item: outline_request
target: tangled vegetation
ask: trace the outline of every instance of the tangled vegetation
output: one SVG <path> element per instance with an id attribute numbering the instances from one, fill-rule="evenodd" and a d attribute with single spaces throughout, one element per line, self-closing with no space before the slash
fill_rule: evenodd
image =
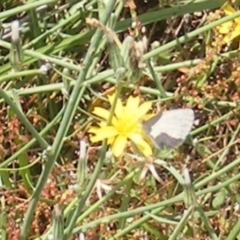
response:
<path id="1" fill-rule="evenodd" d="M 240 239 L 240 176 L 239 139 L 240 64 L 239 57 L 240 21 L 239 0 L 172 0 L 78 1 L 74 0 L 64 1 L 53 0 L 23 1 L 7 0 L 2 4 L 0 15 L 1 25 L 0 56 L 0 189 L 1 193 L 0 218 L 0 238 L 14 240 L 91 239 L 179 239 L 222 239 L 229 240 Z M 182 122 L 188 112 L 190 117 L 187 128 Z M 168 114 L 168 109 L 189 109 Z M 153 117 L 158 117 L 153 129 L 150 124 Z M 159 147 L 159 142 L 169 144 L 171 148 Z M 166 115 L 161 119 L 159 112 L 165 111 Z M 190 119 L 194 110 L 194 122 Z M 187 129 L 192 126 L 191 132 Z"/>

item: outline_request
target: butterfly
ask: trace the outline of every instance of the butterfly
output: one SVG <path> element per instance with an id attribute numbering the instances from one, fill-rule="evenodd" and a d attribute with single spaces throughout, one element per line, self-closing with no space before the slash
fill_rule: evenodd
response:
<path id="1" fill-rule="evenodd" d="M 148 120 L 143 122 L 143 130 L 154 144 L 156 148 L 161 149 L 165 146 L 171 148 L 175 148 L 182 144 L 185 140 L 187 136 L 190 132 L 195 118 L 193 109 L 175 109 L 173 110 L 168 110 L 156 115 Z"/>

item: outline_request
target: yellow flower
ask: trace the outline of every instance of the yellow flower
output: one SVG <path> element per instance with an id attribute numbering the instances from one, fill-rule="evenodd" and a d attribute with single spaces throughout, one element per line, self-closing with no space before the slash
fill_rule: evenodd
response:
<path id="1" fill-rule="evenodd" d="M 96 135 L 90 137 L 91 142 L 93 143 L 105 140 L 107 140 L 108 145 L 111 145 L 114 156 L 119 157 L 123 153 L 125 148 L 128 141 L 129 140 L 133 142 L 146 157 L 152 155 L 152 150 L 150 146 L 145 137 L 142 127 L 142 121 L 147 113 L 151 107 L 152 103 L 150 102 L 145 102 L 140 105 L 140 98 L 130 96 L 127 101 L 125 106 L 119 98 L 114 109 L 114 114 L 111 121 L 110 125 L 106 125 L 110 115 L 110 111 L 99 107 L 94 107 L 93 113 L 102 119 L 98 124 L 98 127 L 92 127 L 87 131 Z M 109 96 L 108 98 L 111 105 L 112 105 L 114 100 L 114 96 Z"/>
<path id="2" fill-rule="evenodd" d="M 228 43 L 230 42 L 237 37 L 240 36 L 240 17 L 236 18 L 231 21 L 226 22 L 220 25 L 218 28 L 219 33 L 225 35 L 224 40 L 223 38 L 224 43 Z M 230 15 L 236 12 L 234 8 L 229 4 L 227 3 L 228 4 L 224 4 L 222 8 L 224 11 L 226 15 Z"/>

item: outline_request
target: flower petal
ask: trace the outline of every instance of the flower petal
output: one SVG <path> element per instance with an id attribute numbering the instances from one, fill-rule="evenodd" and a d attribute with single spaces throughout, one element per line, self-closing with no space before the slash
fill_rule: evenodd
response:
<path id="1" fill-rule="evenodd" d="M 108 99 L 111 105 L 113 104 L 115 98 L 115 94 L 111 94 L 113 95 L 108 95 Z"/>
<path id="2" fill-rule="evenodd" d="M 151 146 L 147 143 L 149 142 L 145 141 L 142 135 L 133 133 L 128 136 L 130 140 L 134 143 L 145 156 L 150 156 L 152 155 L 152 151 Z"/>
<path id="3" fill-rule="evenodd" d="M 107 143 L 108 145 L 112 145 L 116 137 L 116 136 L 112 137 L 111 137 L 107 139 Z"/>
<path id="4" fill-rule="evenodd" d="M 232 29 L 233 23 L 232 21 L 227 21 L 229 22 L 226 22 L 218 26 L 217 29 L 220 34 L 228 34 L 229 33 L 229 29 Z"/>
<path id="5" fill-rule="evenodd" d="M 91 131 L 97 135 L 90 137 L 91 142 L 95 142 L 102 141 L 107 138 L 110 138 L 115 136 L 119 133 L 118 132 L 113 126 L 107 126 L 105 127 L 97 129 L 99 130 L 93 129 L 95 130 Z"/>
<path id="6" fill-rule="evenodd" d="M 137 109 L 138 109 L 140 103 L 140 99 L 141 98 L 137 97 L 130 96 L 127 101 L 126 106 L 126 110 L 130 112 L 135 111 Z"/>
<path id="7" fill-rule="evenodd" d="M 128 138 L 137 145 L 143 140 L 141 139 L 143 139 L 141 134 L 133 133 L 132 133 L 128 135 Z"/>
<path id="8" fill-rule="evenodd" d="M 111 113 L 107 110 L 103 108 L 99 107 L 94 107 L 94 109 L 92 113 L 106 120 L 109 118 L 110 114 Z"/>
<path id="9" fill-rule="evenodd" d="M 235 20 L 235 24 L 237 25 L 237 28 L 240 24 L 240 17 L 237 18 L 233 20 Z"/>
<path id="10" fill-rule="evenodd" d="M 117 136 L 114 142 L 112 147 L 112 151 L 114 155 L 114 156 L 119 157 L 124 151 L 125 147 L 127 143 L 127 138 L 124 136 L 120 135 L 118 136 Z"/>
<path id="11" fill-rule="evenodd" d="M 145 102 L 140 105 L 138 110 L 139 118 L 142 118 L 146 113 L 147 115 L 147 112 L 151 109 L 152 105 L 152 102 L 150 101 L 146 101 L 148 102 Z"/>
<path id="12" fill-rule="evenodd" d="M 156 113 L 148 113 L 150 114 L 146 114 L 143 118 L 144 121 L 146 121 L 150 119 L 155 116 L 156 116 Z"/>
<path id="13" fill-rule="evenodd" d="M 238 29 L 240 26 L 236 26 L 238 27 L 234 30 L 235 31 L 229 32 L 230 33 L 226 35 L 223 40 L 225 42 L 223 43 L 227 43 L 231 42 L 231 41 L 239 36 L 240 36 L 240 31 Z"/>
<path id="14" fill-rule="evenodd" d="M 236 27 L 234 31 L 234 32 L 238 33 L 238 37 L 240 34 L 240 21 L 239 23 Z M 239 20 L 240 20 L 240 19 L 239 18 Z"/>
<path id="15" fill-rule="evenodd" d="M 152 156 L 153 152 L 152 153 L 152 149 L 149 144 L 145 141 L 143 141 L 141 145 L 138 146 L 140 151 L 144 154 L 145 157 Z"/>
<path id="16" fill-rule="evenodd" d="M 114 112 L 117 118 L 121 117 L 121 116 L 123 113 L 123 105 L 121 100 L 119 99 L 118 98 L 115 106 Z M 116 95 L 114 93 L 113 95 L 109 95 L 108 98 L 111 105 L 112 106 L 113 106 L 114 100 Z"/>
<path id="17" fill-rule="evenodd" d="M 95 126 L 91 127 L 90 127 L 87 132 L 90 133 L 96 133 L 97 132 L 99 128 Z"/>
<path id="18" fill-rule="evenodd" d="M 123 113 L 123 108 L 122 101 L 120 100 L 118 100 L 116 104 L 114 112 L 116 117 L 119 118 L 120 118 Z"/>
<path id="19" fill-rule="evenodd" d="M 227 3 L 228 4 L 224 4 L 222 8 L 224 11 L 226 15 L 230 15 L 236 12 L 234 8 L 229 4 Z"/>

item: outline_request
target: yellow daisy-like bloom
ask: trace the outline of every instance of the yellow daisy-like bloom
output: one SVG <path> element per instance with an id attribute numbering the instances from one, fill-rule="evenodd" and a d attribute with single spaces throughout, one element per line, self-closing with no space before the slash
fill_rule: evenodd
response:
<path id="1" fill-rule="evenodd" d="M 237 37 L 240 36 L 240 17 L 236 18 L 231 21 L 226 22 L 220 25 L 218 28 L 219 33 L 225 35 L 224 40 L 223 38 L 224 43 L 228 43 L 230 42 Z M 227 3 L 228 4 L 224 4 L 222 8 L 224 11 L 226 15 L 230 15 L 236 12 L 234 8 L 229 4 Z"/>
<path id="2" fill-rule="evenodd" d="M 114 156 L 119 157 L 123 153 L 126 146 L 128 140 L 132 141 L 145 156 L 149 156 L 152 155 L 152 150 L 149 144 L 145 138 L 141 123 L 145 116 L 152 106 L 152 102 L 145 102 L 140 105 L 140 98 L 130 96 L 127 101 L 125 107 L 120 99 L 118 99 L 114 110 L 114 114 L 112 118 L 111 122 L 107 127 L 107 122 L 110 115 L 110 111 L 99 107 L 94 107 L 93 113 L 98 116 L 103 120 L 100 122 L 98 127 L 91 127 L 88 132 L 95 134 L 94 136 L 90 137 L 91 142 L 93 143 L 105 140 L 107 140 L 108 145 L 111 145 Z M 114 96 L 109 96 L 108 98 L 111 105 L 112 105 L 114 100 Z"/>

